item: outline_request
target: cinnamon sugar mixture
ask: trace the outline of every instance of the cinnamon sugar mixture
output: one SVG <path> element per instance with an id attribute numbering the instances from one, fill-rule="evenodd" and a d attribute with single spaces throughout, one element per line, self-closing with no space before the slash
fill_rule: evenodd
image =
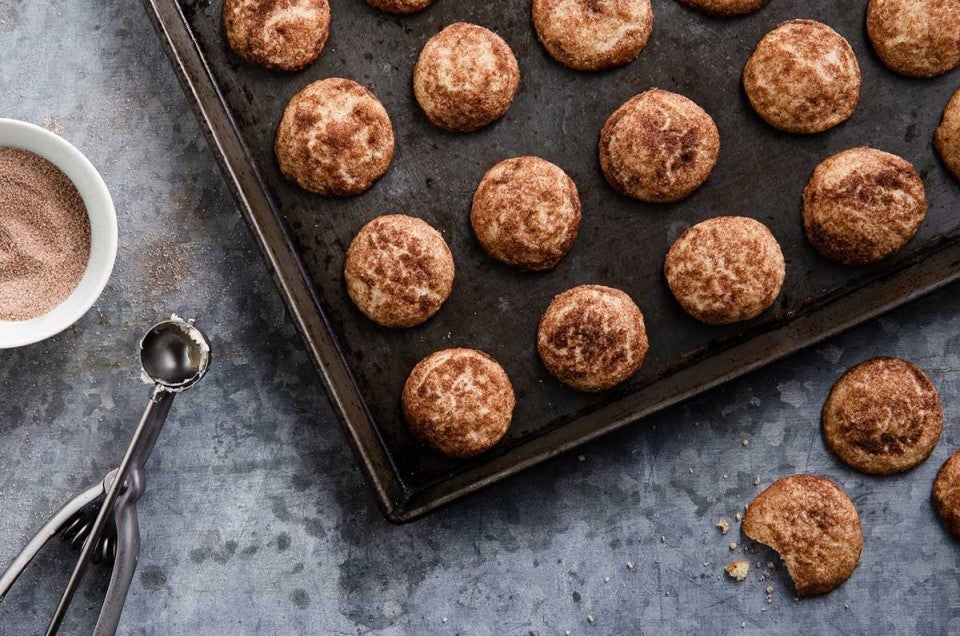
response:
<path id="1" fill-rule="evenodd" d="M 86 268 L 90 254 L 90 224 L 84 203 L 76 188 L 66 175 L 46 159 L 28 151 L 9 147 L 0 147 L 0 320 L 15 321 L 31 319 L 45 314 L 66 299 L 78 284 Z"/>

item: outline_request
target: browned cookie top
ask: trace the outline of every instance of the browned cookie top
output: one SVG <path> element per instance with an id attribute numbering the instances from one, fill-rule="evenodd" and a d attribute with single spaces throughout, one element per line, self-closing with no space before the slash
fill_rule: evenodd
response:
<path id="1" fill-rule="evenodd" d="M 861 472 L 883 475 L 897 473 L 914 467 L 928 458 L 939 440 L 943 423 L 943 416 L 938 392 L 926 375 L 912 363 L 896 358 L 880 357 L 863 362 L 846 372 L 833 387 L 822 410 L 822 428 L 827 445 L 842 461 Z"/>
<path id="2" fill-rule="evenodd" d="M 712 118 L 695 103 L 682 95 L 659 89 L 650 89 L 631 98 L 610 116 L 603 127 L 599 144 L 600 165 L 607 180 L 618 192 L 644 201 L 657 202 L 673 202 L 687 197 L 707 180 L 716 163 L 720 148 L 719 132 Z"/>
<path id="3" fill-rule="evenodd" d="M 414 91 L 417 100 L 429 119 L 439 127 L 456 132 L 471 132 L 489 124 L 506 114 L 519 87 L 520 73 L 516 59 L 508 44 L 499 36 L 487 29 L 473 24 L 456 23 L 447 27 L 431 38 L 422 49 L 414 70 Z"/>
<path id="4" fill-rule="evenodd" d="M 645 46 L 652 30 L 653 16 L 650 0 L 533 0 L 532 8 L 533 22 L 540 40 L 551 55 L 564 65 L 577 70 L 592 71 L 606 69 L 627 64 L 638 56 Z"/>
<path id="5" fill-rule="evenodd" d="M 357 194 L 366 190 L 386 172 L 392 160 L 394 148 L 394 134 L 389 116 L 379 100 L 366 88 L 349 79 L 331 78 L 311 83 L 291 98 L 284 111 L 275 142 L 275 151 L 281 171 L 286 178 L 313 192 L 341 196 Z"/>
<path id="6" fill-rule="evenodd" d="M 515 403 L 515 396 L 508 376 L 501 366 L 489 355 L 481 351 L 459 348 L 436 352 L 420 361 L 411 372 L 403 388 L 402 401 L 404 417 L 413 434 L 451 457 L 466 458 L 484 452 L 496 444 L 508 431 Z"/>
<path id="7" fill-rule="evenodd" d="M 294 71 L 303 68 L 315 59 L 322 50 L 329 34 L 330 12 L 328 0 L 225 0 L 223 8 L 223 21 L 228 40 L 234 51 L 247 60 L 275 70 Z"/>
<path id="8" fill-rule="evenodd" d="M 779 479 L 755 498 L 748 508 L 742 524 L 742 531 L 750 538 L 771 547 L 779 553 L 797 589 L 798 596 L 804 597 L 827 593 L 837 587 L 851 576 L 857 565 L 863 544 L 860 518 L 852 502 L 839 486 L 829 479 L 810 475 L 799 474 Z"/>
<path id="9" fill-rule="evenodd" d="M 758 10 L 770 1 L 768 0 L 679 0 L 683 3 L 709 14 L 720 16 L 730 16 L 746 14 Z"/>
<path id="10" fill-rule="evenodd" d="M 956 538 L 960 540 L 960 450 L 957 450 L 941 467 L 934 482 L 932 496 L 939 515 L 948 531 Z"/>
<path id="11" fill-rule="evenodd" d="M 960 180 L 960 90 L 958 90 L 950 100 L 944 111 L 942 120 L 935 133 L 935 145 L 943 161 L 954 177 Z"/>
<path id="12" fill-rule="evenodd" d="M 815 133 L 829 129 L 844 121 L 852 115 L 859 101 L 861 81 L 860 69 L 853 51 L 847 41 L 827 25 L 812 20 L 798 19 L 783 23 L 763 37 L 746 63 L 743 74 L 743 84 L 751 105 L 760 116 L 771 125 L 786 132 L 801 133 Z"/>
<path id="13" fill-rule="evenodd" d="M 386 12 L 398 14 L 409 14 L 421 11 L 431 5 L 436 0 L 366 0 L 368 4 L 381 10 Z"/>
<path id="14" fill-rule="evenodd" d="M 547 369 L 561 382 L 581 391 L 594 392 L 609 389 L 634 375 L 640 368 L 649 347 L 642 313 L 629 296 L 620 290 L 597 285 L 583 285 L 566 291 L 555 297 L 541 319 L 538 331 L 538 350 Z"/>
<path id="15" fill-rule="evenodd" d="M 379 324 L 390 327 L 409 327 L 422 323 L 435 314 L 450 295 L 455 273 L 453 257 L 445 241 L 437 231 L 422 220 L 404 215 L 387 215 L 376 218 L 365 225 L 353 240 L 347 252 L 344 273 L 348 292 L 352 300 L 365 315 Z"/>
<path id="16" fill-rule="evenodd" d="M 867 32 L 876 52 L 886 66 L 897 73 L 915 77 L 931 77 L 943 74 L 960 65 L 960 0 L 870 0 L 867 13 Z"/>
<path id="17" fill-rule="evenodd" d="M 785 277 L 785 262 L 779 244 L 765 225 L 751 218 L 730 216 L 708 219 L 686 230 L 671 247 L 665 260 L 664 273 L 672 292 L 687 313 L 708 324 L 727 324 L 753 318 L 769 307 L 777 298 Z"/>
<path id="18" fill-rule="evenodd" d="M 878 261 L 901 249 L 915 234 L 923 222 L 927 207 L 924 184 L 914 167 L 901 157 L 872 148 L 858 147 L 833 155 L 818 165 L 803 192 L 803 220 L 808 240 L 827 258 L 845 265 L 862 265 Z"/>
<path id="19" fill-rule="evenodd" d="M 576 187 L 572 179 L 559 167 L 541 158 L 526 156 L 506 160 L 497 164 L 484 175 L 474 196 L 471 212 L 471 224 L 480 243 L 493 258 L 525 270 L 538 271 L 552 268 L 565 256 L 572 246 L 577 234 L 581 217 L 581 206 Z"/>

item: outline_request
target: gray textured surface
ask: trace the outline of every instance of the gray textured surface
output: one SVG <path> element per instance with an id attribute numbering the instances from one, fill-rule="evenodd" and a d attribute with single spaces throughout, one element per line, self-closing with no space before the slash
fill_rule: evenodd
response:
<path id="1" fill-rule="evenodd" d="M 0 2 L 0 114 L 40 123 L 55 116 L 67 137 L 97 164 L 115 197 L 121 225 L 121 246 L 115 276 L 94 311 L 67 333 L 40 345 L 0 355 L 0 561 L 5 563 L 57 505 L 117 464 L 145 399 L 131 354 L 144 325 L 171 311 L 198 317 L 214 339 L 217 361 L 201 388 L 180 398 L 148 468 L 147 491 L 140 505 L 143 539 L 142 562 L 124 616 L 121 632 L 159 634 L 309 633 L 653 633 L 690 630 L 816 632 L 956 633 L 960 628 L 960 544 L 947 538 L 929 506 L 929 487 L 937 467 L 959 443 L 960 287 L 950 288 L 821 346 L 585 448 L 505 482 L 411 526 L 386 525 L 373 505 L 277 296 L 217 173 L 138 2 Z M 763 484 L 796 470 L 831 475 L 851 494 L 864 520 L 865 550 L 853 579 L 826 597 L 796 602 L 784 576 L 735 584 L 720 576 L 738 530 L 723 538 L 712 526 L 720 516 L 729 518 L 759 490 L 750 481 L 759 472 Z M 946 409 L 945 433 L 931 460 L 907 475 L 883 479 L 860 476 L 840 466 L 823 448 L 817 425 L 818 410 L 831 383 L 848 365 L 880 353 L 908 357 L 925 369 L 940 388 Z M 63 583 L 34 572 L 0 607 L 0 634 L 35 633 Z M 98 592 L 95 585 L 80 598 L 73 618 L 78 631 L 89 625 Z M 768 555 L 758 548 L 749 558 L 766 562 Z M 763 599 L 767 584 L 774 587 L 772 604 Z"/>

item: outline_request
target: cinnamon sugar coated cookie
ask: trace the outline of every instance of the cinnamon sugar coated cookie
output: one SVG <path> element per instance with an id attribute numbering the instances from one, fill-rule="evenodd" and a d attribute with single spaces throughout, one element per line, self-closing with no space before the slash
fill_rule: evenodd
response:
<path id="1" fill-rule="evenodd" d="M 414 435 L 449 456 L 460 458 L 475 456 L 493 447 L 507 433 L 515 404 L 515 395 L 508 376 L 501 366 L 488 354 L 476 350 L 460 348 L 440 351 L 430 355 L 418 363 L 411 372 L 403 389 L 402 404 L 405 421 Z"/>
<path id="2" fill-rule="evenodd" d="M 292 71 L 301 69 L 313 61 L 320 54 L 329 35 L 330 11 L 328 0 L 225 0 L 223 7 L 223 23 L 230 46 L 239 55 L 249 61 L 273 70 Z"/>
<path id="3" fill-rule="evenodd" d="M 436 0 L 366 0 L 367 3 L 374 7 L 386 12 L 398 14 L 409 14 L 418 12 L 430 6 Z"/>
<path id="4" fill-rule="evenodd" d="M 665 258 L 664 273 L 671 291 L 686 312 L 705 323 L 719 325 L 752 319 L 772 305 L 778 296 L 785 278 L 785 261 L 779 244 L 765 225 L 751 218 L 727 216 L 708 219 L 688 229 L 674 243 Z"/>
<path id="5" fill-rule="evenodd" d="M 471 212 L 471 223 L 478 240 L 490 256 L 507 264 L 529 271 L 547 270 L 555 266 L 570 250 L 577 235 L 581 217 L 581 206 L 576 187 L 572 179 L 559 167 L 541 158 L 526 156 L 506 160 L 497 164 L 484 175 L 474 196 Z"/>
<path id="6" fill-rule="evenodd" d="M 533 22 L 540 40 L 551 56 L 561 63 L 576 70 L 591 71 L 601 70 L 624 65 L 636 58 L 646 45 L 652 29 L 653 15 L 650 0 L 608 0 L 601 2 L 594 0 L 533 0 L 532 9 Z"/>
<path id="7" fill-rule="evenodd" d="M 365 225 L 353 240 L 347 252 L 344 273 L 348 292 L 355 305 L 371 320 L 388 327 L 410 327 L 424 322 L 435 314 L 451 293 L 455 270 L 452 254 L 440 233 L 420 219 L 403 215 L 387 215 L 376 218 Z"/>
<path id="8" fill-rule="evenodd" d="M 421 52 L 415 67 L 413 83 L 416 98 L 428 118 L 437 126 L 453 132 L 471 132 L 489 124 L 506 114 L 519 87 L 520 73 L 516 59 L 508 44 L 499 36 L 486 28 L 461 22 L 450 25 L 429 40 Z"/>
<path id="9" fill-rule="evenodd" d="M 799 474 L 779 479 L 755 498 L 749 505 L 741 527 L 747 536 L 774 549 L 781 557 L 795 585 L 798 597 L 806 597 L 827 593 L 846 581 L 856 568 L 863 547 L 863 538 L 859 514 L 848 496 L 830 479 L 809 475 Z"/>
<path id="10" fill-rule="evenodd" d="M 394 149 L 394 134 L 389 116 L 379 100 L 366 88 L 349 79 L 331 78 L 311 83 L 291 98 L 284 111 L 275 142 L 275 151 L 282 174 L 305 189 L 321 194 L 344 196 L 358 194 L 366 190 L 386 172 L 392 160 Z"/>
<path id="11" fill-rule="evenodd" d="M 942 119 L 935 133 L 934 142 L 942 160 L 954 177 L 960 180 L 960 90 L 958 90 L 950 100 L 944 111 Z"/>
<path id="12" fill-rule="evenodd" d="M 712 15 L 723 16 L 731 16 L 747 14 L 757 10 L 768 4 L 769 0 L 680 0 L 682 3 Z"/>
<path id="13" fill-rule="evenodd" d="M 939 395 L 934 385 L 922 371 L 910 362 L 896 358 L 880 357 L 863 362 L 846 372 L 833 387 L 823 408 L 821 419 L 823 434 L 828 447 L 845 463 L 858 471 L 870 474 L 885 475 L 909 470 L 927 459 L 938 443 L 943 425 L 943 415 Z"/>
<path id="14" fill-rule="evenodd" d="M 953 536 L 960 540 L 960 450 L 958 450 L 945 462 L 938 472 L 933 487 L 932 497 L 938 513 L 944 525 Z"/>
<path id="15" fill-rule="evenodd" d="M 712 118 L 695 103 L 682 95 L 654 88 L 634 96 L 614 112 L 607 120 L 601 132 L 599 151 L 601 168 L 609 184 L 620 193 L 647 202 L 673 202 L 686 198 L 705 182 L 715 166 L 720 150 L 719 132 Z"/>
<path id="16" fill-rule="evenodd" d="M 932 77 L 944 74 L 960 65 L 960 0 L 870 0 L 866 20 L 868 36 L 877 54 L 886 66 L 898 74 L 914 77 Z"/>
<path id="17" fill-rule="evenodd" d="M 924 184 L 914 167 L 901 157 L 871 148 L 861 147 L 837 153 L 818 165 L 803 192 L 803 220 L 806 234 L 812 245 L 828 259 L 847 265 L 862 265 L 879 261 L 899 250 L 913 237 L 923 222 L 927 208 Z"/>
<path id="18" fill-rule="evenodd" d="M 583 285 L 563 292 L 553 299 L 540 321 L 537 343 L 540 355 L 548 371 L 563 383 L 581 391 L 596 392 L 611 388 L 633 376 L 640 368 L 649 347 L 643 316 L 640 310 L 629 296 L 620 290 L 597 285 Z"/>
<path id="19" fill-rule="evenodd" d="M 856 57 L 847 40 L 827 25 L 812 20 L 798 19 L 783 23 L 763 37 L 746 63 L 743 74 L 743 84 L 752 107 L 769 124 L 783 131 L 795 133 L 818 133 L 833 127 L 849 118 L 855 110 L 859 100 L 861 83 L 861 73 Z"/>

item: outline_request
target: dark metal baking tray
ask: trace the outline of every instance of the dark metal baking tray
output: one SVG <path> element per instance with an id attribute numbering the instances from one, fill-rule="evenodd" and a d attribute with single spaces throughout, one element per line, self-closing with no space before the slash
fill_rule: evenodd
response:
<path id="1" fill-rule="evenodd" d="M 318 61 L 298 74 L 276 74 L 246 64 L 229 50 L 221 27 L 221 0 L 143 0 L 207 138 L 316 365 L 384 514 L 392 521 L 407 522 L 465 494 L 818 341 L 949 282 L 960 275 L 960 185 L 951 179 L 931 147 L 931 136 L 950 94 L 960 83 L 958 72 L 931 81 L 900 78 L 882 67 L 865 38 L 863 18 L 867 0 L 775 0 L 754 15 L 728 20 L 707 18 L 671 0 L 654 0 L 655 24 L 650 44 L 637 61 L 619 70 L 594 74 L 571 72 L 553 61 L 537 42 L 529 17 L 529 0 L 440 0 L 427 11 L 409 17 L 386 16 L 358 0 L 330 0 L 333 18 L 330 40 Z M 836 151 L 867 144 L 905 156 L 918 168 L 926 184 L 930 206 L 923 229 L 902 253 L 874 267 L 849 269 L 827 263 L 804 240 L 799 211 L 801 189 L 817 163 Z M 288 98 L 309 81 L 331 76 L 347 76 L 370 87 L 390 111 L 398 143 L 394 163 L 384 178 L 364 195 L 344 199 L 322 198 L 282 180 L 272 152 L 275 129 Z M 607 115 L 630 96 L 653 85 L 688 95 L 714 116 L 722 135 L 721 159 L 707 184 L 686 201 L 672 205 L 647 205 L 617 195 L 604 183 L 595 154 L 599 131 Z M 849 39 L 863 70 L 860 108 L 848 122 L 825 134 L 797 137 L 773 130 L 752 113 L 738 82 L 742 66 L 758 39 L 780 21 L 796 17 L 819 18 Z M 705 327 L 684 314 L 671 297 L 661 275 L 662 259 L 672 240 L 688 225 L 718 214 L 750 215 L 767 223 L 782 244 L 788 266 L 785 287 L 774 308 L 753 322 L 724 328 Z M 520 274 L 487 258 L 471 233 L 468 216 L 472 193 L 484 171 L 500 159 L 525 154 L 541 155 L 563 167 L 577 181 L 584 208 L 583 224 L 572 252 L 555 270 L 540 274 Z M 411 366 L 431 351 L 452 346 L 478 347 L 494 355 L 510 373 L 518 398 L 512 430 L 493 451 L 468 462 L 448 460 L 411 439 L 401 419 L 398 399 Z M 457 273 L 453 295 L 434 319 L 412 330 L 383 330 L 364 318 L 346 297 L 341 274 L 345 248 L 359 227 L 377 215 L 400 212 L 423 218 L 442 232 L 456 257 Z M 579 283 L 603 283 L 626 290 L 644 310 L 652 344 L 640 375 L 620 389 L 598 395 L 579 394 L 557 383 L 540 364 L 535 347 L 536 324 L 552 295 Z M 472 135 L 447 134 L 428 123 L 412 96 L 411 69 L 424 42 L 446 24 L 461 20 L 485 25 L 502 35 L 516 51 L 523 77 L 519 95 L 505 119 Z"/>

